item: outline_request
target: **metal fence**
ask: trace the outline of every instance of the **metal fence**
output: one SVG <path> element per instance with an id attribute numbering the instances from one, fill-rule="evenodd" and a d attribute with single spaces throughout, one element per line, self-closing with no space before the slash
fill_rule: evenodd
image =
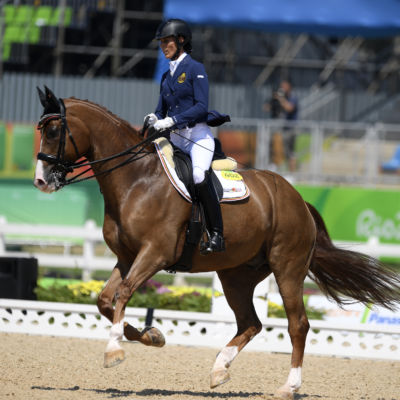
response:
<path id="1" fill-rule="evenodd" d="M 303 121 L 292 122 L 279 120 L 249 119 L 234 119 L 228 127 L 221 127 L 217 132 L 220 137 L 224 136 L 224 131 L 229 130 L 229 135 L 238 132 L 248 138 L 253 136 L 255 140 L 248 140 L 247 152 L 254 152 L 254 157 L 247 157 L 248 163 L 242 163 L 241 168 L 252 167 L 275 170 L 298 182 L 375 185 L 398 185 L 400 181 L 400 168 L 386 168 L 385 163 L 392 159 L 400 150 L 400 125 L 351 123 Z M 289 160 L 290 156 L 287 149 L 291 138 L 293 142 L 293 156 L 296 166 L 292 169 Z"/>
<path id="2" fill-rule="evenodd" d="M 51 89 L 57 97 L 67 98 L 72 97 L 89 100 L 104 106 L 122 118 L 134 124 L 139 124 L 143 122 L 143 116 L 155 109 L 159 91 L 158 85 L 151 81 L 143 80 L 127 80 L 121 79 L 117 80 L 97 78 L 92 80 L 79 77 L 69 77 L 57 78 L 52 75 L 41 75 L 6 73 L 0 83 L 0 119 L 9 122 L 37 122 L 43 110 L 37 94 L 36 88 L 45 85 Z"/>
<path id="3" fill-rule="evenodd" d="M 59 97 L 65 98 L 73 96 L 82 99 L 87 99 L 104 106 L 122 118 L 135 125 L 143 123 L 143 116 L 154 110 L 158 101 L 159 89 L 159 84 L 153 80 L 98 78 L 88 79 L 83 77 L 73 76 L 56 77 L 52 75 L 44 75 L 6 72 L 0 80 L 0 119 L 9 122 L 36 122 L 41 114 L 42 109 L 37 96 L 36 87 L 46 85 Z M 328 87 L 315 90 L 310 90 L 306 88 L 295 88 L 294 91 L 299 100 L 299 117 L 302 119 L 322 121 L 352 121 L 367 110 L 383 105 L 386 100 L 386 95 L 361 92 L 349 93 L 343 93 L 332 87 Z M 272 92 L 272 87 L 267 85 L 260 87 L 255 87 L 250 85 L 212 84 L 210 86 L 209 103 L 210 109 L 215 109 L 237 118 L 265 118 L 269 115 L 263 111 L 263 104 L 271 98 Z M 377 113 L 374 118 L 380 118 Z"/>

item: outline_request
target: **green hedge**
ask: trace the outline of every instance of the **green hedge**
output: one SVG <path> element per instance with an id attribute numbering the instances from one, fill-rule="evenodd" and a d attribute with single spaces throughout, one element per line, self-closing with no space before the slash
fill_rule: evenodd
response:
<path id="1" fill-rule="evenodd" d="M 211 289 L 199 288 L 166 286 L 159 282 L 153 280 L 149 280 L 133 294 L 132 298 L 128 301 L 128 306 L 137 307 L 186 311 L 205 312 L 211 312 Z M 42 301 L 90 304 L 96 304 L 97 298 L 104 285 L 104 281 L 94 281 L 86 282 L 55 280 L 51 281 L 44 279 L 40 279 L 36 290 L 37 300 Z M 287 318 L 283 306 L 270 302 L 268 303 L 268 316 L 278 318 Z M 308 317 L 314 319 L 323 319 L 323 311 L 306 306 Z M 216 295 L 222 295 L 217 292 Z"/>
<path id="2" fill-rule="evenodd" d="M 158 282 L 150 280 L 143 286 L 135 291 L 127 306 L 135 307 L 154 308 L 176 310 L 206 312 L 211 312 L 211 300 L 210 295 L 201 293 L 196 290 L 186 293 L 174 292 Z M 96 304 L 97 298 L 104 284 L 104 281 L 95 281 L 66 284 L 60 283 L 56 280 L 51 284 L 44 284 L 40 280 L 36 289 L 37 299 L 41 301 L 92 304 Z"/>

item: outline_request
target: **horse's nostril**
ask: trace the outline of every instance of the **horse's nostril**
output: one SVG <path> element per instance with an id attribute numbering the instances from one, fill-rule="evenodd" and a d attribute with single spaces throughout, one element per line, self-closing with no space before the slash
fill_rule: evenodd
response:
<path id="1" fill-rule="evenodd" d="M 41 187 L 47 184 L 46 183 L 43 179 L 35 179 L 34 181 L 34 185 L 37 187 Z"/>

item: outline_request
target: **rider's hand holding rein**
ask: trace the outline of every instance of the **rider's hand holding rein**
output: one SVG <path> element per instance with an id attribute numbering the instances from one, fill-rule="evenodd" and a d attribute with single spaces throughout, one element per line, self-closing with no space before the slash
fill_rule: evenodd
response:
<path id="1" fill-rule="evenodd" d="M 145 123 L 147 119 L 147 123 L 149 127 L 154 126 L 154 125 L 158 120 L 157 116 L 153 113 L 150 113 L 144 117 L 144 121 Z"/>
<path id="2" fill-rule="evenodd" d="M 170 117 L 166 117 L 166 118 L 159 120 L 156 121 L 153 126 L 157 131 L 161 131 L 170 128 L 175 125 L 175 124 L 174 120 Z"/>

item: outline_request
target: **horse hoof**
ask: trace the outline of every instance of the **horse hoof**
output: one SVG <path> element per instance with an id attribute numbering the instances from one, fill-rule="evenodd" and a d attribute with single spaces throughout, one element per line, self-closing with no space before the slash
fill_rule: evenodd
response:
<path id="1" fill-rule="evenodd" d="M 210 388 L 214 388 L 225 383 L 230 380 L 230 376 L 227 369 L 222 369 L 214 371 L 211 372 L 210 381 Z"/>
<path id="2" fill-rule="evenodd" d="M 124 356 L 124 352 L 122 349 L 118 349 L 110 352 L 106 352 L 104 355 L 104 366 L 105 368 L 109 368 L 117 365 L 124 361 L 125 357 Z"/>
<path id="3" fill-rule="evenodd" d="M 162 333 L 158 329 L 153 327 L 149 327 L 144 330 L 142 338 L 143 339 L 143 343 L 149 346 L 159 347 L 163 347 L 165 344 L 165 339 Z"/>
<path id="4" fill-rule="evenodd" d="M 292 400 L 294 399 L 294 395 L 293 392 L 286 390 L 288 389 L 283 387 L 279 389 L 278 389 L 276 393 L 274 398 L 282 400 Z"/>

